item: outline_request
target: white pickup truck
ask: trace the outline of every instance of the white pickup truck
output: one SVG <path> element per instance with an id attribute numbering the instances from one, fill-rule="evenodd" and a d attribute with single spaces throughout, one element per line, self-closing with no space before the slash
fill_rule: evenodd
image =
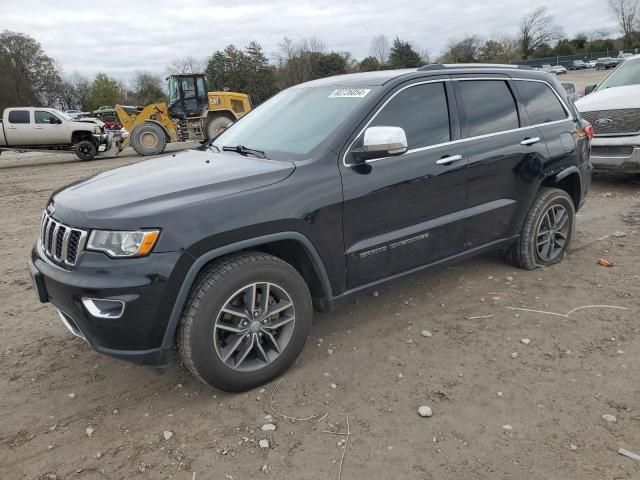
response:
<path id="1" fill-rule="evenodd" d="M 592 124 L 594 131 L 591 153 L 591 162 L 596 170 L 612 170 L 631 173 L 640 173 L 640 54 L 627 59 L 608 74 L 600 84 L 587 86 L 585 90 L 585 96 L 574 103 L 583 117 Z"/>
<path id="2" fill-rule="evenodd" d="M 75 120 L 59 110 L 47 108 L 24 107 L 26 108 L 5 108 L 0 124 L 0 151 L 4 149 L 31 150 L 39 149 L 46 150 L 73 150 L 81 160 L 91 160 L 97 155 L 98 151 L 108 151 L 111 147 L 111 136 L 105 132 L 105 124 L 97 119 L 89 119 Z"/>

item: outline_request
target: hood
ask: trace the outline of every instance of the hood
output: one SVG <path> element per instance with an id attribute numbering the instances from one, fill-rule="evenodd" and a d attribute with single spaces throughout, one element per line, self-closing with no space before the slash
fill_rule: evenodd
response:
<path id="1" fill-rule="evenodd" d="M 106 124 L 100 120 L 101 119 L 84 117 L 80 119 L 74 119 L 73 122 L 76 123 L 85 123 L 94 124 L 102 127 Z"/>
<path id="2" fill-rule="evenodd" d="M 292 162 L 261 159 L 234 154 L 218 153 L 208 150 L 191 150 L 156 158 L 108 171 L 70 185 L 54 193 L 52 199 L 55 209 L 55 217 L 67 224 L 81 228 L 139 228 L 153 226 L 145 223 L 186 205 L 209 201 L 270 185 L 286 179 L 296 168 Z"/>
<path id="3" fill-rule="evenodd" d="M 603 110 L 628 109 L 640 108 L 640 85 L 629 85 L 609 88 L 593 92 L 583 97 L 574 103 L 580 112 L 587 112 Z"/>

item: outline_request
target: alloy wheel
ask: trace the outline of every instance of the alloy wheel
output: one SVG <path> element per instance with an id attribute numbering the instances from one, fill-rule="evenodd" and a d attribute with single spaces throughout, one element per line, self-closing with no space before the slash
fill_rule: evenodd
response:
<path id="1" fill-rule="evenodd" d="M 570 229 L 569 214 L 564 206 L 555 204 L 549 207 L 542 217 L 537 230 L 536 240 L 537 252 L 540 259 L 546 262 L 551 262 L 557 259 L 563 252 L 568 238 Z"/>
<path id="2" fill-rule="evenodd" d="M 227 300 L 217 316 L 214 327 L 213 340 L 216 353 L 225 365 L 234 370 L 241 371 L 253 371 L 261 369 L 275 361 L 282 353 L 290 341 L 295 326 L 295 314 L 294 305 L 289 295 L 282 287 L 270 282 L 256 282 L 239 289 Z"/>

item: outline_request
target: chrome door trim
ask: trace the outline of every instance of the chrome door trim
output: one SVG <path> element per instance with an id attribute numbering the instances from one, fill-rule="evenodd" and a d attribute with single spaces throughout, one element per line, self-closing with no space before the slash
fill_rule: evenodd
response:
<path id="1" fill-rule="evenodd" d="M 548 81 L 535 79 L 528 79 L 516 77 L 504 77 L 474 77 L 450 79 L 440 79 L 418 82 L 407 85 L 395 92 L 381 105 L 371 118 L 359 132 L 350 143 L 342 157 L 342 162 L 345 167 L 352 168 L 362 164 L 358 163 L 347 163 L 346 157 L 356 141 L 373 121 L 384 107 L 399 93 L 414 86 L 431 83 L 475 80 L 528 81 L 542 83 L 546 84 L 557 97 L 568 116 L 567 118 L 550 122 L 525 126 L 514 129 L 460 139 L 442 143 L 407 150 L 406 152 L 398 157 L 412 153 L 420 152 L 449 145 L 454 145 L 465 142 L 492 137 L 549 125 L 553 125 L 568 121 L 576 121 L 563 100 Z M 396 157 L 382 157 L 377 159 L 367 160 L 367 164 Z"/>

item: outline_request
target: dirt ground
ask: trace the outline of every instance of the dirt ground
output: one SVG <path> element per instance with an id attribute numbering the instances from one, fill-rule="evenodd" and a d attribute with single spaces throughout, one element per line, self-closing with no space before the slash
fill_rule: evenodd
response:
<path id="1" fill-rule="evenodd" d="M 414 275 L 370 294 L 357 296 L 331 314 L 316 314 L 311 337 L 298 362 L 283 378 L 270 403 L 276 382 L 246 394 L 227 394 L 204 387 L 176 364 L 163 375 L 96 354 L 81 340 L 70 335 L 51 306 L 36 302 L 25 264 L 38 230 L 40 216 L 51 191 L 78 178 L 140 160 L 134 156 L 81 163 L 71 156 L 56 154 L 1 154 L 0 159 L 0 198 L 3 206 L 0 235 L 0 479 L 137 479 L 232 480 L 262 478 L 293 479 L 339 479 L 356 479 L 580 479 L 639 479 L 640 463 L 617 454 L 620 447 L 640 454 L 640 267 L 640 177 L 596 177 L 587 204 L 579 214 L 572 252 L 563 264 L 530 273 L 509 267 L 496 252 L 446 268 Z M 580 309 L 567 316 L 511 310 L 507 307 L 522 307 L 564 314 L 575 308 L 596 303 L 624 308 Z M 416 411 L 421 404 L 431 406 L 434 416 L 422 419 Z M 275 431 L 262 432 L 268 414 L 274 416 Z M 304 422 L 284 419 L 274 411 L 293 417 L 320 416 Z M 615 263 L 610 269 L 596 263 L 601 256 Z M 603 420 L 605 413 L 617 417 L 615 424 Z M 258 441 L 268 439 L 269 449 L 260 449 Z M 348 419 L 350 436 L 324 432 L 346 432 Z"/>

